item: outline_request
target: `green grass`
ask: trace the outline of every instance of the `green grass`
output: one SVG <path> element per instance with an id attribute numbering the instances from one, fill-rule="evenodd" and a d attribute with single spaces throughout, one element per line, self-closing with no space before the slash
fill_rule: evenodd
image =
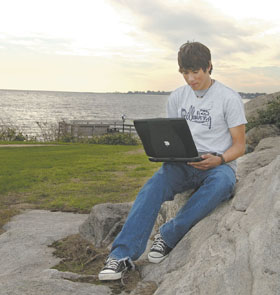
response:
<path id="1" fill-rule="evenodd" d="M 109 202 L 120 202 L 133 201 L 142 184 L 158 169 L 159 164 L 149 162 L 141 146 L 119 146 L 84 144 L 67 144 L 67 145 L 31 147 L 14 147 L 0 148 L 0 226 L 4 224 L 10 217 L 17 213 L 20 208 L 28 206 L 35 208 L 66 211 L 70 211 L 88 213 L 94 204 Z"/>

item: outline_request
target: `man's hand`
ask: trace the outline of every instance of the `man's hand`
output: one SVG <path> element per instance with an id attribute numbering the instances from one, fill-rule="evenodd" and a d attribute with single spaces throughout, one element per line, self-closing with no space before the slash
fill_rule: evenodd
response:
<path id="1" fill-rule="evenodd" d="M 245 126 L 244 124 L 229 129 L 231 134 L 232 140 L 232 144 L 230 148 L 222 154 L 226 162 L 229 162 L 234 160 L 243 155 L 245 151 Z M 211 154 L 207 154 L 201 156 L 204 160 L 200 162 L 192 162 L 186 163 L 198 169 L 205 170 L 207 170 L 215 167 L 221 164 L 222 160 L 219 156 L 215 156 Z"/>
<path id="2" fill-rule="evenodd" d="M 186 164 L 190 165 L 195 168 L 203 170 L 207 170 L 215 167 L 220 165 L 222 161 L 222 160 L 219 156 L 215 156 L 211 154 L 206 154 L 201 156 L 204 160 L 203 160 L 199 162 L 189 162 Z"/>

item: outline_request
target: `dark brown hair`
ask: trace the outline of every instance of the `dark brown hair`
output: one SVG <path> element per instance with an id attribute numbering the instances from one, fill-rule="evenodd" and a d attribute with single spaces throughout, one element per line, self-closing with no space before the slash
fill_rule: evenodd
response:
<path id="1" fill-rule="evenodd" d="M 189 70 L 199 70 L 201 67 L 205 73 L 210 64 L 211 65 L 210 69 L 209 74 L 211 74 L 213 67 L 211 61 L 211 53 L 208 47 L 198 42 L 189 42 L 188 40 L 188 42 L 182 45 L 179 50 L 178 55 L 179 72 L 183 73 L 184 71 Z"/>

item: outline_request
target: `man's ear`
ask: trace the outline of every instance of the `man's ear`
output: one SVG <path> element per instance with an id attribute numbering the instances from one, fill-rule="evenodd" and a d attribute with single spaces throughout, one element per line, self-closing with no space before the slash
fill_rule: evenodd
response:
<path id="1" fill-rule="evenodd" d="M 211 74 L 213 69 L 212 63 L 213 62 L 209 61 L 209 65 L 208 70 L 209 74 Z"/>

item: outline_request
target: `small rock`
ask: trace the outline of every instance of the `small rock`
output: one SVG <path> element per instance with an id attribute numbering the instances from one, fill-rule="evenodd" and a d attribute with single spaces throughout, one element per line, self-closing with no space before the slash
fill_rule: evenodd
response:
<path id="1" fill-rule="evenodd" d="M 92 243 L 96 247 L 107 247 L 114 239 L 121 229 L 132 206 L 132 203 L 120 203 L 118 204 L 106 203 L 104 204 L 100 204 L 93 207 L 88 217 L 84 223 L 79 227 L 79 231 L 82 237 Z"/>

